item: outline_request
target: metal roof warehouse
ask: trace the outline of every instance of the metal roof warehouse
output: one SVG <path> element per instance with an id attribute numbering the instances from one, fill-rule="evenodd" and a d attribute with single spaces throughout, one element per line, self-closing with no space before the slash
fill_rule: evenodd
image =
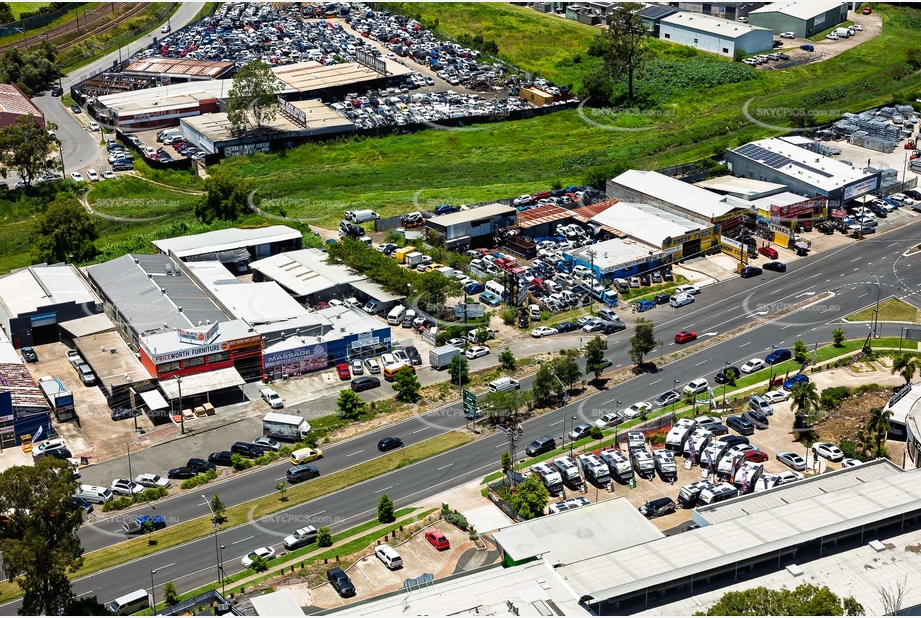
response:
<path id="1" fill-rule="evenodd" d="M 681 237 L 689 232 L 706 229 L 709 227 L 676 214 L 649 205 L 625 202 L 620 202 L 594 216 L 592 220 L 602 225 L 615 228 L 630 237 L 657 248 L 664 249 L 664 239 Z"/>
<path id="2" fill-rule="evenodd" d="M 223 252 L 237 252 L 245 249 L 257 259 L 287 250 L 301 249 L 302 243 L 302 233 L 288 226 L 277 225 L 259 228 L 231 228 L 192 235 L 152 241 L 153 245 L 162 253 L 166 254 L 172 252 L 175 256 L 184 261 L 197 258 L 197 261 L 215 259 L 208 254 L 219 254 Z"/>
<path id="3" fill-rule="evenodd" d="M 363 280 L 364 276 L 354 272 L 342 265 L 326 263 L 327 254 L 317 249 L 309 248 L 302 250 L 282 253 L 251 263 L 250 267 L 254 274 L 254 282 L 265 280 L 275 281 L 296 297 L 304 297 L 316 295 L 341 285 Z"/>
<path id="4" fill-rule="evenodd" d="M 182 59 L 165 58 L 155 56 L 150 58 L 139 59 L 133 62 L 123 69 L 124 74 L 147 76 L 155 76 L 161 79 L 216 80 L 224 76 L 236 66 L 233 62 L 228 62 Z"/>

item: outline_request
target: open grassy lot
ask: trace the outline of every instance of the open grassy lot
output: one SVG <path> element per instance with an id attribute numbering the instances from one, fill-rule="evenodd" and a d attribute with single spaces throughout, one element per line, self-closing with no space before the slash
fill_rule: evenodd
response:
<path id="1" fill-rule="evenodd" d="M 49 2 L 10 2 L 9 5 L 13 14 L 14 18 L 19 19 L 21 14 L 27 12 L 34 12 L 45 6 L 52 4 Z"/>
<path id="2" fill-rule="evenodd" d="M 919 323 L 919 312 L 917 308 L 907 303 L 896 298 L 889 298 L 879 302 L 879 312 L 878 321 L 885 321 L 906 322 Z M 868 307 L 868 308 L 850 315 L 846 319 L 850 321 L 869 321 L 874 320 L 874 311 L 875 307 Z"/>
<path id="3" fill-rule="evenodd" d="M 87 199 L 94 210 L 104 215 L 132 218 L 144 218 L 174 216 L 185 217 L 192 213 L 199 196 L 162 187 L 131 176 L 123 176 L 117 179 L 100 182 L 93 185 Z"/>

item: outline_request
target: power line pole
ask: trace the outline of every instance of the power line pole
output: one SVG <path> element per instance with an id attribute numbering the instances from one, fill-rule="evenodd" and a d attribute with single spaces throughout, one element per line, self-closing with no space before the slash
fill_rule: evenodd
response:
<path id="1" fill-rule="evenodd" d="M 517 451 L 516 451 L 518 443 L 523 436 L 523 428 L 521 424 L 518 424 L 507 429 L 507 428 L 500 426 L 496 428 L 506 434 L 508 441 L 512 464 L 514 472 L 517 464 Z M 516 481 L 514 475 L 509 477 L 511 481 L 512 487 L 515 487 Z"/>

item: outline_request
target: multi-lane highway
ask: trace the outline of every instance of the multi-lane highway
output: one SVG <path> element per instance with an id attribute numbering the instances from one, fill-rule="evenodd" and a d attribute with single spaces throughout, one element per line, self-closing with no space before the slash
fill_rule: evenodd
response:
<path id="1" fill-rule="evenodd" d="M 664 366 L 658 373 L 637 376 L 595 395 L 524 423 L 524 444 L 545 434 L 561 436 L 572 415 L 591 422 L 621 401 L 625 405 L 654 398 L 657 394 L 697 377 L 711 378 L 727 361 L 738 366 L 751 357 L 763 357 L 773 345 L 790 347 L 798 337 L 808 344 L 830 341 L 831 329 L 841 326 L 850 338 L 864 338 L 868 332 L 867 324 L 840 324 L 835 321 L 884 297 L 910 295 L 921 282 L 921 256 L 901 257 L 903 252 L 919 243 L 920 226 L 910 225 L 853 245 L 790 264 L 787 274 L 767 273 L 757 279 L 735 279 L 705 288 L 693 304 L 680 309 L 660 308 L 645 315 L 654 320 L 664 355 L 680 347 L 670 343 L 675 331 L 692 328 L 705 340 L 742 328 L 737 336 L 719 341 Z M 506 444 L 504 434 L 491 434 L 458 449 L 312 501 L 290 507 L 286 511 L 219 533 L 218 542 L 225 547 L 222 556 L 227 574 L 241 570 L 240 558 L 255 547 L 280 544 L 284 536 L 302 525 L 329 525 L 335 532 L 372 518 L 380 494 L 385 492 L 402 507 L 479 477 L 498 467 L 499 454 Z M 104 601 L 137 588 L 156 569 L 159 582 L 174 581 L 181 592 L 215 580 L 215 540 L 210 536 L 77 581 L 74 586 L 75 593 L 97 595 Z M 326 448 L 326 457 L 317 463 L 324 475 L 377 457 L 376 443 L 382 437 L 395 434 L 409 445 L 465 424 L 457 403 Z M 275 492 L 274 486 L 287 465 L 281 462 L 156 504 L 156 512 L 179 522 L 209 514 L 200 493 L 218 492 L 227 506 Z M 122 541 L 115 517 L 82 528 L 79 535 L 88 552 Z M 629 331 L 610 337 L 608 356 L 616 368 L 628 366 Z M 778 312 L 807 301 L 817 298 L 811 306 L 777 317 Z M 880 325 L 880 335 L 899 335 L 899 325 Z M 1 613 L 15 613 L 18 604 L 13 603 L 0 607 Z M 528 388 L 532 380 L 524 379 L 521 387 Z"/>

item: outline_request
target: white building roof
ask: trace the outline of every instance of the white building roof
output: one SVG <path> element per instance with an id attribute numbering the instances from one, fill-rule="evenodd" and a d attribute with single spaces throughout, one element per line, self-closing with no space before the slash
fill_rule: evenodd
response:
<path id="1" fill-rule="evenodd" d="M 769 138 L 752 142 L 731 150 L 732 153 L 763 165 L 800 181 L 821 189 L 827 192 L 866 178 L 871 178 L 873 175 L 851 165 L 811 151 L 794 144 L 782 138 Z"/>
<path id="2" fill-rule="evenodd" d="M 303 610 L 289 589 L 283 589 L 275 592 L 254 597 L 251 598 L 251 602 L 258 616 L 304 616 L 305 614 Z"/>
<path id="3" fill-rule="evenodd" d="M 596 600 L 613 599 L 650 588 L 656 588 L 692 575 L 758 557 L 825 536 L 830 536 L 918 510 L 921 497 L 921 471 L 914 470 L 889 476 L 842 490 L 823 494 L 746 515 L 562 567 L 558 571 L 581 597 L 587 595 Z"/>
<path id="4" fill-rule="evenodd" d="M 727 203 L 726 196 L 722 196 L 682 181 L 654 171 L 638 170 L 628 170 L 611 181 L 628 188 L 707 219 L 711 219 L 725 215 L 738 207 L 735 203 Z M 615 194 L 611 197 L 620 197 Z"/>
<path id="5" fill-rule="evenodd" d="M 36 311 L 40 307 L 70 302 L 78 304 L 99 302 L 71 265 L 63 264 L 48 265 L 42 264 L 26 267 L 0 279 L 0 301 L 10 317 L 14 317 Z"/>
<path id="6" fill-rule="evenodd" d="M 756 15 L 774 13 L 780 13 L 803 20 L 807 20 L 842 6 L 843 2 L 826 2 L 810 0 L 807 2 L 800 1 L 794 2 L 779 2 L 771 3 L 749 12 L 749 15 L 756 14 Z"/>
<path id="7" fill-rule="evenodd" d="M 728 194 L 744 199 L 756 199 L 782 192 L 787 189 L 786 185 L 747 178 L 726 175 L 707 179 L 693 184 L 696 186 L 710 191 Z"/>
<path id="8" fill-rule="evenodd" d="M 246 382 L 234 367 L 227 368 L 217 369 L 202 373 L 189 375 L 181 377 L 181 389 L 183 398 L 215 391 L 235 386 L 242 386 Z M 160 380 L 160 387 L 169 399 L 179 399 L 180 385 L 176 378 Z"/>
<path id="9" fill-rule="evenodd" d="M 725 39 L 735 39 L 756 31 L 770 32 L 769 29 L 739 22 L 716 17 L 700 13 L 679 12 L 661 19 L 660 24 L 674 26 L 719 36 Z"/>
<path id="10" fill-rule="evenodd" d="M 281 225 L 253 229 L 231 228 L 193 235 L 153 241 L 154 246 L 163 253 L 171 251 L 181 259 L 185 257 L 249 247 L 263 244 L 281 242 L 302 238 L 302 233 L 292 228 Z"/>
<path id="11" fill-rule="evenodd" d="M 602 272 L 615 270 L 621 267 L 625 268 L 640 261 L 645 261 L 652 254 L 662 253 L 661 246 L 657 247 L 632 239 L 622 239 L 618 238 L 567 251 L 565 253 L 588 264 L 592 264 Z M 588 253 L 594 251 L 594 258 Z"/>
<path id="12" fill-rule="evenodd" d="M 497 203 L 495 204 L 489 204 L 475 208 L 471 208 L 467 210 L 434 217 L 429 220 L 431 223 L 446 227 L 488 218 L 506 216 L 518 213 L 515 207 Z"/>
<path id="13" fill-rule="evenodd" d="M 180 340 L 178 332 L 174 330 L 141 336 L 141 344 L 154 354 L 191 349 L 197 349 L 201 346 Z M 252 336 L 256 333 L 250 326 L 241 320 L 221 321 L 218 326 L 217 336 L 215 342 L 231 341 Z"/>
<path id="14" fill-rule="evenodd" d="M 397 295 L 389 293 L 379 285 L 369 280 L 356 281 L 351 283 L 352 287 L 370 297 L 385 303 L 390 302 L 403 300 L 406 295 Z"/>
<path id="15" fill-rule="evenodd" d="M 534 519 L 503 528 L 494 534 L 497 543 L 512 560 L 519 561 L 533 557 L 541 557 L 550 564 L 566 564 L 664 537 L 662 533 L 633 506 L 625 497 L 617 497 L 573 510 Z M 617 521 L 617 526 L 610 526 L 611 521 Z"/>
<path id="16" fill-rule="evenodd" d="M 317 249 L 309 248 L 296 251 L 278 254 L 250 263 L 250 268 L 261 273 L 298 296 L 306 296 L 332 288 L 340 284 L 346 284 L 366 279 L 363 275 L 358 274 L 343 265 L 326 263 L 327 254 Z"/>
<path id="17" fill-rule="evenodd" d="M 650 205 L 626 202 L 620 202 L 591 218 L 598 223 L 623 232 L 629 236 L 657 248 L 661 248 L 663 240 L 668 237 L 673 238 L 681 236 L 691 231 L 703 229 L 704 225 L 697 223 L 679 215 L 665 211 Z"/>

